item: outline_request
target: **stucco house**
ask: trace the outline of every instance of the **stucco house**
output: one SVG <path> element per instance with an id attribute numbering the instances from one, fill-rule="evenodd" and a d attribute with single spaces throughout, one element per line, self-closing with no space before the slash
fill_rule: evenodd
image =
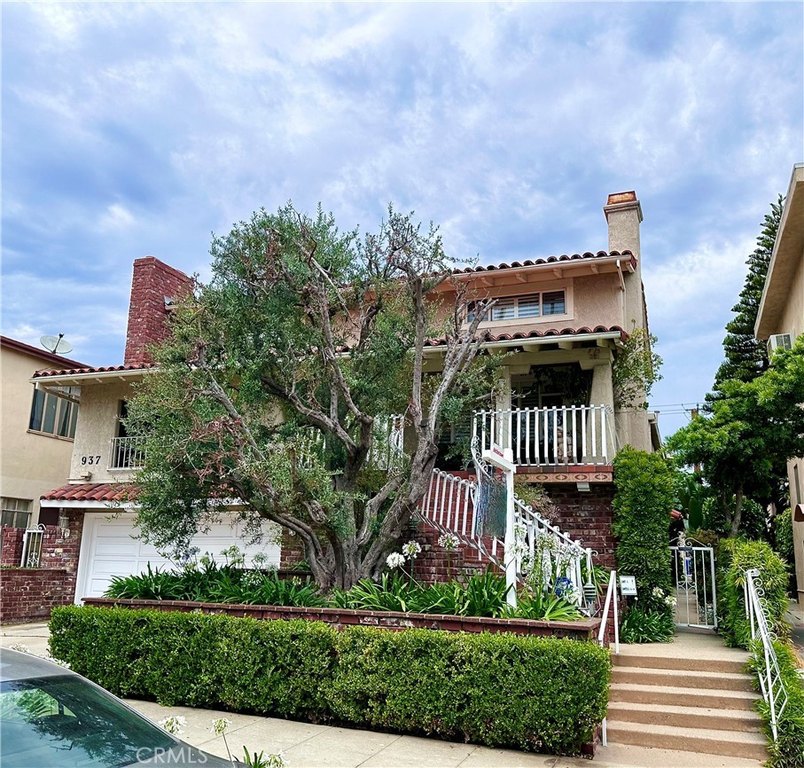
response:
<path id="1" fill-rule="evenodd" d="M 647 329 L 647 312 L 641 276 L 640 226 L 643 211 L 634 191 L 610 195 L 603 210 L 609 228 L 607 249 L 459 270 L 439 290 L 455 290 L 455 282 L 464 283 L 469 297 L 497 299 L 481 328 L 487 346 L 509 350 L 497 399 L 475 415 L 471 424 L 454 425 L 443 434 L 442 476 L 465 482 L 467 475 L 448 463 L 449 444 L 468 431 L 485 447 L 493 444 L 512 450 L 520 479 L 544 484 L 559 508 L 560 524 L 569 534 L 600 553 L 602 563 L 612 563 L 611 502 L 613 495 L 613 457 L 625 443 L 648 451 L 660 444 L 656 416 L 637 404 L 616 404 L 612 372 L 625 343 L 635 329 Z M 189 277 L 151 256 L 135 261 L 124 364 L 97 368 L 82 367 L 48 368 L 31 377 L 37 388 L 48 393 L 77 392 L 82 405 L 68 477 L 42 495 L 41 506 L 68 516 L 81 542 L 75 598 L 100 595 L 113 574 L 140 572 L 147 562 L 162 563 L 159 553 L 135 538 L 134 513 L 136 499 L 129 494 L 130 482 L 143 457 L 136 439 L 126 435 L 124 420 L 131 387 L 153 368 L 147 345 L 164 338 L 172 300 L 188 289 Z M 288 565 L 301 556 L 293 541 L 268 528 L 263 548 L 270 561 Z M 196 542 L 202 550 L 217 551 L 239 540 L 237 525 L 224 524 Z M 435 338 L 427 346 L 427 369 L 438 372 L 443 348 Z M 469 311 L 484 311 L 478 302 Z"/>
<path id="2" fill-rule="evenodd" d="M 767 341 L 770 349 L 778 347 L 789 347 L 804 331 L 804 164 L 798 164 L 794 166 L 764 287 L 755 328 L 756 338 Z M 789 492 L 793 513 L 795 567 L 799 602 L 804 602 L 804 458 L 796 458 L 788 463 Z"/>
<path id="3" fill-rule="evenodd" d="M 0 432 L 3 444 L 0 456 L 0 503 L 2 515 L 1 526 L 24 529 L 41 523 L 56 524 L 56 511 L 45 509 L 40 512 L 40 496 L 65 479 L 70 463 L 79 408 L 66 389 L 62 397 L 32 388 L 30 377 L 44 366 L 63 368 L 82 367 L 81 363 L 5 336 L 0 336 Z"/>

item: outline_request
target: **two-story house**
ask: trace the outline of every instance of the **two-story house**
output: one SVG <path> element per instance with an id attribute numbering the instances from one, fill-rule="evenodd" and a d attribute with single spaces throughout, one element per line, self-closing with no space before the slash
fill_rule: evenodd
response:
<path id="1" fill-rule="evenodd" d="M 543 483 L 557 506 L 561 528 L 601 554 L 603 563 L 613 560 L 613 540 L 611 532 L 612 462 L 618 447 L 627 444 L 648 450 L 659 445 L 655 416 L 641 407 L 616 404 L 612 373 L 625 342 L 635 329 L 648 329 L 641 274 L 640 241 L 641 205 L 632 191 L 609 196 L 604 211 L 608 226 L 608 249 L 459 270 L 438 291 L 454 291 L 460 282 L 470 298 L 469 312 L 487 312 L 481 326 L 485 346 L 508 350 L 495 400 L 474 415 L 471 424 L 455 425 L 445 431 L 438 483 L 467 481 L 466 472 L 458 472 L 448 457 L 450 443 L 470 435 L 479 450 L 495 446 L 512 449 L 520 480 Z M 164 338 L 171 299 L 188 289 L 189 277 L 152 257 L 135 261 L 125 358 L 122 366 L 39 371 L 32 380 L 46 392 L 78 391 L 82 406 L 68 482 L 44 495 L 41 504 L 83 521 L 76 598 L 101 594 L 112 574 L 139 572 L 148 563 L 162 562 L 157 552 L 136 539 L 133 510 L 137 502 L 129 482 L 141 459 L 140 446 L 125 433 L 125 405 L 133 384 L 149 374 L 152 366 L 147 344 Z M 196 542 L 202 550 L 216 551 L 238 540 L 238 525 L 225 523 Z M 427 370 L 438 372 L 444 350 L 438 339 L 431 339 L 427 348 Z M 289 565 L 299 553 L 290 538 L 282 537 L 282 565 Z M 280 558 L 279 545 L 268 544 L 267 555 L 276 563 Z M 429 513 L 446 493 L 428 494 Z M 496 299 L 490 309 L 483 305 L 490 298 Z"/>
<path id="2" fill-rule="evenodd" d="M 794 166 L 760 303 L 755 329 L 757 339 L 767 340 L 771 349 L 778 347 L 790 347 L 795 340 L 804 333 L 804 164 L 798 164 Z M 795 568 L 799 603 L 804 602 L 804 458 L 797 458 L 788 462 L 789 491 L 793 517 Z"/>

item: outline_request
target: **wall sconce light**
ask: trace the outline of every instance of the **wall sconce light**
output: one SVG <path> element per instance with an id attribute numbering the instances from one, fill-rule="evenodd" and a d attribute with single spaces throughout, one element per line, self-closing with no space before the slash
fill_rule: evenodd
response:
<path id="1" fill-rule="evenodd" d="M 69 538 L 70 533 L 69 526 L 69 518 L 64 510 L 60 510 L 58 519 L 59 533 L 60 537 L 64 539 Z"/>
<path id="2" fill-rule="evenodd" d="M 576 483 L 578 492 L 590 492 L 590 483 L 585 481 L 580 481 Z"/>

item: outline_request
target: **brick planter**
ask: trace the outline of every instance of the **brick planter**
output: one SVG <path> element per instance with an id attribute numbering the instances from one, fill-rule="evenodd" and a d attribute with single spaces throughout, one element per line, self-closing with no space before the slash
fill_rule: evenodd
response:
<path id="1" fill-rule="evenodd" d="M 600 622 L 598 618 L 573 622 L 541 621 L 522 619 L 499 619 L 479 617 L 463 617 L 448 615 L 389 612 L 327 608 L 228 604 L 185 601 L 172 601 L 101 598 L 86 598 L 83 604 L 98 607 L 117 607 L 189 612 L 196 611 L 267 620 L 287 620 L 298 619 L 324 622 L 338 628 L 353 625 L 372 626 L 393 630 L 401 630 L 409 628 L 421 628 L 457 632 L 506 632 L 521 635 L 549 636 L 591 641 L 596 640 Z"/>
<path id="2" fill-rule="evenodd" d="M 0 623 L 4 624 L 25 622 L 49 619 L 52 607 L 60 605 L 67 605 L 73 603 L 74 583 L 73 575 L 65 569 L 53 568 L 3 568 L 0 572 Z"/>

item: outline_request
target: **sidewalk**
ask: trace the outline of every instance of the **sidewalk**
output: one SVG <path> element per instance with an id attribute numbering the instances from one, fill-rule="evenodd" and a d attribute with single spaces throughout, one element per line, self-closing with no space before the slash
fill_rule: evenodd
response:
<path id="1" fill-rule="evenodd" d="M 791 639 L 797 650 L 802 665 L 804 665 L 804 606 L 795 600 L 791 600 L 789 603 L 786 619 L 791 623 L 792 629 Z"/>
<path id="2" fill-rule="evenodd" d="M 490 748 L 464 743 L 291 721 L 273 718 L 183 707 L 163 707 L 153 702 L 128 700 L 128 704 L 155 722 L 169 715 L 182 715 L 188 722 L 181 738 L 193 745 L 223 757 L 227 756 L 223 740 L 210 732 L 212 720 L 223 716 L 232 722 L 227 739 L 235 757 L 241 757 L 244 744 L 252 752 L 281 753 L 290 768 L 474 768 L 761 768 L 761 762 L 669 750 L 651 749 L 622 745 L 601 747 L 593 761 Z M 47 655 L 47 624 L 0 626 L 0 647 L 23 646 L 30 652 L 42 656 Z"/>

